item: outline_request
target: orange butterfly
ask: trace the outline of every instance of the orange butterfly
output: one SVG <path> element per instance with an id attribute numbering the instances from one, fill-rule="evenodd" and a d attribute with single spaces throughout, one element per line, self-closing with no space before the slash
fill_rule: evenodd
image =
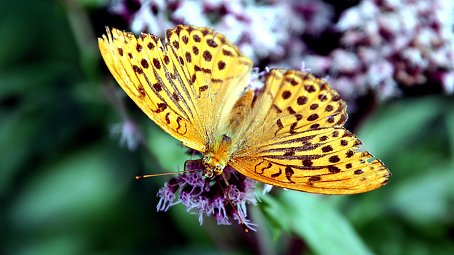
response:
<path id="1" fill-rule="evenodd" d="M 142 33 L 138 39 L 133 34 L 114 29 L 99 39 L 99 48 L 108 68 L 125 92 L 155 123 L 186 146 L 202 153 L 203 174 L 208 178 L 222 174 L 224 169 L 228 165 L 249 178 L 269 184 L 295 190 L 325 194 L 349 194 L 365 192 L 379 188 L 389 181 L 390 173 L 383 163 L 366 151 L 357 151 L 361 143 L 357 137 L 343 128 L 347 115 L 345 102 L 341 100 L 337 92 L 324 81 L 304 72 L 292 70 L 272 69 L 267 73 L 263 90 L 256 97 L 248 85 L 252 64 L 251 60 L 246 57 L 222 35 L 210 29 L 180 25 L 167 31 L 165 42 L 150 34 Z"/>

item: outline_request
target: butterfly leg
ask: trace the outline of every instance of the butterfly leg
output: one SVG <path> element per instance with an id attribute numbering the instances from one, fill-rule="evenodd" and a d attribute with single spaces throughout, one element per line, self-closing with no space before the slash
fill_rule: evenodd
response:
<path id="1" fill-rule="evenodd" d="M 227 188 L 229 185 L 228 181 L 224 173 L 221 174 L 224 181 L 226 185 Z"/>

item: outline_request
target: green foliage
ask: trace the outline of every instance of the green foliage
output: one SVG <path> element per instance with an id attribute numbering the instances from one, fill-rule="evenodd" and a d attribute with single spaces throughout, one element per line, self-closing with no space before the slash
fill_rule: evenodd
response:
<path id="1" fill-rule="evenodd" d="M 280 192 L 279 201 L 274 202 L 272 207 L 265 207 L 264 211 L 271 211 L 269 216 L 272 218 L 281 218 L 281 225 L 276 227 L 286 229 L 288 233 L 294 233 L 306 242 L 310 249 L 317 254 L 372 254 L 365 245 L 346 218 L 339 212 L 335 203 L 337 199 L 334 197 L 310 194 L 301 193 L 293 191 Z M 267 197 L 263 197 L 267 205 L 272 198 Z M 280 213 L 272 213 L 276 211 Z"/>
<path id="2" fill-rule="evenodd" d="M 429 96 L 421 98 L 401 100 L 391 103 L 380 109 L 376 116 L 367 122 L 363 127 L 360 136 L 365 143 L 373 146 L 377 156 L 382 157 L 393 174 L 391 182 L 382 190 L 376 191 L 370 196 L 365 195 L 356 207 L 351 207 L 349 211 L 354 217 L 354 222 L 360 223 L 358 229 L 362 234 L 371 233 L 370 224 L 377 226 L 368 241 L 377 252 L 384 254 L 400 254 L 404 253 L 417 254 L 449 254 L 454 252 L 454 246 L 449 241 L 449 234 L 453 229 L 454 189 L 452 185 L 454 180 L 453 137 L 452 117 L 454 108 L 454 101 L 452 97 L 434 96 Z M 369 215 L 369 224 L 360 218 Z M 384 205 L 378 209 L 377 204 Z"/>

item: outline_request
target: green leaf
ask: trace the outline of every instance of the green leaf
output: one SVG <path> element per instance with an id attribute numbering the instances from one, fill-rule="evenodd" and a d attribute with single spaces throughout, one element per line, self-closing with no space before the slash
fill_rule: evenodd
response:
<path id="1" fill-rule="evenodd" d="M 4 96 L 14 94 L 20 94 L 23 96 L 32 98 L 37 96 L 44 97 L 45 93 L 42 92 L 51 93 L 56 93 L 52 91 L 55 80 L 64 73 L 67 69 L 65 70 L 66 66 L 59 63 L 47 61 L 39 61 L 27 64 L 16 65 L 12 67 L 6 68 L 0 71 L 0 99 Z"/>
<path id="2" fill-rule="evenodd" d="M 383 156 L 394 155 L 396 151 L 406 149 L 407 141 L 412 139 L 420 134 L 433 119 L 440 113 L 443 106 L 442 101 L 437 97 L 426 97 L 415 99 L 405 99 L 391 103 L 383 107 L 370 119 L 362 126 L 358 133 L 358 137 L 362 140 L 364 144 L 362 148 L 369 151 L 378 156 Z"/>
<path id="3" fill-rule="evenodd" d="M 104 147 L 97 146 L 77 152 L 65 157 L 44 169 L 35 170 L 42 174 L 32 179 L 30 183 L 21 191 L 11 211 L 11 221 L 18 229 L 33 229 L 38 232 L 47 229 L 59 229 L 69 227 L 73 224 L 99 213 L 105 213 L 109 207 L 125 189 L 127 182 L 116 178 L 113 170 L 120 166 L 109 159 Z"/>
<path id="4" fill-rule="evenodd" d="M 97 8 L 106 6 L 111 2 L 108 0 L 78 0 L 80 3 L 80 5 L 86 8 Z"/>
<path id="5" fill-rule="evenodd" d="M 180 142 L 165 132 L 159 127 L 155 126 L 148 129 L 149 132 L 147 136 L 149 139 L 149 143 L 151 152 L 155 155 L 158 162 L 160 166 L 165 169 L 156 169 L 157 171 L 166 172 L 175 172 L 178 170 L 183 170 L 184 164 L 186 160 L 190 159 L 190 155 L 186 155 L 187 148 L 183 146 Z"/>
<path id="6" fill-rule="evenodd" d="M 451 158 L 454 158 L 454 104 L 452 104 L 446 108 L 446 119 L 447 130 L 449 138 L 450 150 L 451 154 Z"/>
<path id="7" fill-rule="evenodd" d="M 289 217 L 286 217 L 287 213 L 286 209 L 283 206 L 281 202 L 271 196 L 267 194 L 261 194 L 257 193 L 256 196 L 258 196 L 260 203 L 258 204 L 263 212 L 264 215 L 267 219 L 269 223 L 272 227 L 272 236 L 275 241 L 280 235 L 282 231 L 290 232 L 290 228 Z"/>
<path id="8" fill-rule="evenodd" d="M 281 197 L 283 205 L 286 209 L 287 213 L 280 216 L 283 217 L 288 217 L 289 228 L 296 233 L 300 238 L 304 240 L 313 251 L 317 254 L 325 255 L 332 254 L 372 254 L 357 234 L 348 221 L 338 211 L 334 206 L 331 200 L 336 198 L 298 192 L 289 191 L 285 192 L 281 192 Z"/>
<path id="9" fill-rule="evenodd" d="M 413 224 L 426 226 L 449 219 L 449 212 L 452 208 L 451 203 L 452 199 L 451 184 L 454 180 L 453 163 L 449 153 L 449 147 L 453 148 L 454 134 L 454 126 L 453 101 L 443 97 L 428 97 L 409 99 L 403 99 L 383 107 L 377 115 L 373 116 L 367 124 L 361 129 L 360 136 L 365 145 L 364 147 L 374 154 L 379 156 L 389 168 L 393 174 L 389 183 L 380 190 L 362 197 L 362 202 L 351 208 L 358 221 L 362 224 L 374 217 L 377 218 L 391 208 Z M 361 218 L 356 217 L 361 214 Z"/>
<path id="10" fill-rule="evenodd" d="M 166 212 L 161 213 L 169 213 L 174 221 L 178 226 L 180 231 L 185 234 L 186 237 L 193 243 L 209 245 L 211 241 L 206 231 L 203 230 L 207 228 L 207 224 L 209 224 L 212 222 L 206 222 L 211 219 L 204 218 L 203 227 L 199 222 L 198 215 L 196 214 L 187 212 L 185 206 L 180 204 L 173 206 Z M 218 227 L 223 227 L 221 226 L 215 226 Z"/>
<path id="11" fill-rule="evenodd" d="M 454 191 L 451 184 L 454 183 L 454 162 L 450 162 L 445 164 L 441 164 L 436 167 L 431 167 L 430 171 L 423 173 L 416 177 L 400 182 L 399 185 L 392 194 L 390 202 L 393 208 L 407 219 L 417 225 L 424 225 L 429 227 L 438 222 L 440 224 L 452 218 L 452 201 L 454 201 Z"/>
<path id="12" fill-rule="evenodd" d="M 38 237 L 30 243 L 23 244 L 13 249 L 9 250 L 8 254 L 35 255 L 60 254 L 75 255 L 79 254 L 83 254 L 86 246 L 87 246 L 88 240 L 84 240 L 80 237 L 66 233 L 62 233 L 57 236 L 50 238 L 47 236 L 40 236 Z"/>
<path id="13" fill-rule="evenodd" d="M 0 148 L 0 160 L 1 164 L 0 179 L 0 194 L 11 188 L 13 182 L 11 181 L 18 170 L 19 166 L 24 162 L 33 150 L 29 144 L 36 134 L 36 130 L 42 123 L 41 116 L 35 116 L 28 118 L 28 116 L 17 111 L 10 113 L 0 111 L 0 118 L 2 123 L 0 126 L 0 144 L 3 144 Z"/>

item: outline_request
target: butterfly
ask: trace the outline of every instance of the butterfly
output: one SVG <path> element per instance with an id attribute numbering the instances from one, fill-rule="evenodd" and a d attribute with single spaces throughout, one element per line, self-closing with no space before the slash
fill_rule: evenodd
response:
<path id="1" fill-rule="evenodd" d="M 121 87 L 146 115 L 165 131 L 188 147 L 202 153 L 201 164 L 205 178 L 211 178 L 222 174 L 225 167 L 230 166 L 247 177 L 268 184 L 294 190 L 324 194 L 351 194 L 365 192 L 379 188 L 389 181 L 390 173 L 385 165 L 368 152 L 359 150 L 360 140 L 342 126 L 347 119 L 346 104 L 335 90 L 330 87 L 327 82 L 308 73 L 294 70 L 272 69 L 265 76 L 263 89 L 257 93 L 248 86 L 253 63 L 222 35 L 210 29 L 184 25 L 179 25 L 167 31 L 165 41 L 151 34 L 143 33 L 138 37 L 131 33 L 107 28 L 107 34 L 98 39 L 100 52 L 108 68 Z"/>

